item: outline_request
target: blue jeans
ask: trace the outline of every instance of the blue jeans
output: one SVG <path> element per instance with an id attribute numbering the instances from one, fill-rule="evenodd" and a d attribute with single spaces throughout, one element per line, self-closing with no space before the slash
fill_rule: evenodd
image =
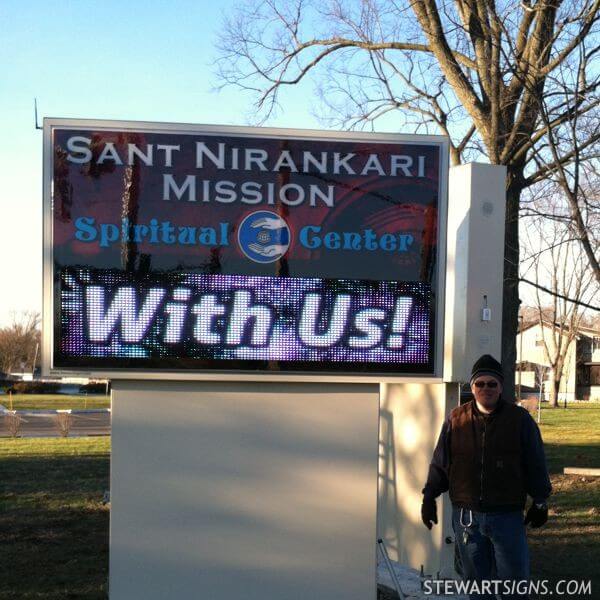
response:
<path id="1" fill-rule="evenodd" d="M 453 507 L 453 515 L 452 522 L 459 556 L 462 564 L 462 573 L 464 581 L 476 581 L 493 580 L 514 581 L 529 580 L 530 575 L 529 564 L 529 553 L 522 511 L 483 513 Z M 495 594 L 470 595 L 471 600 L 496 599 Z M 528 595 L 513 594 L 500 596 L 504 599 L 528 598 Z"/>

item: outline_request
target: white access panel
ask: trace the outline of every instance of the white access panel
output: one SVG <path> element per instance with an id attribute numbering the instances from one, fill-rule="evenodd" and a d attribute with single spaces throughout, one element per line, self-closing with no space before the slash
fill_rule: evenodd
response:
<path id="1" fill-rule="evenodd" d="M 379 385 L 339 384 L 141 381 L 113 382 L 112 459 L 111 478 L 110 600 L 162 599 L 251 600 L 374 600 L 376 596 L 376 528 Z"/>

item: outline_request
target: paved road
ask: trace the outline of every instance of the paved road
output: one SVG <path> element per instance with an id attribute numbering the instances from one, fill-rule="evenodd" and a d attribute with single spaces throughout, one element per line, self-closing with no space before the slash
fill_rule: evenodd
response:
<path id="1" fill-rule="evenodd" d="M 107 412 L 97 413 L 73 414 L 69 436 L 77 436 L 110 435 L 111 428 L 110 423 L 111 414 Z M 59 435 L 55 416 L 46 414 L 38 415 L 27 414 L 20 417 L 23 419 L 19 436 L 24 437 L 51 437 Z M 9 435 L 4 418 L 0 417 L 0 437 L 7 437 Z"/>

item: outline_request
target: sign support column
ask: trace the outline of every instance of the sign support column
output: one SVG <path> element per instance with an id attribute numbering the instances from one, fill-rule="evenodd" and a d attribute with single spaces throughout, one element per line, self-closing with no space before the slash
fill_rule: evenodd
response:
<path id="1" fill-rule="evenodd" d="M 376 599 L 376 569 L 377 456 L 379 385 L 234 382 L 158 382 L 118 380 L 113 383 L 113 409 L 111 487 L 110 600 L 209 598 L 213 600 L 298 600 L 340 597 L 349 600 Z"/>

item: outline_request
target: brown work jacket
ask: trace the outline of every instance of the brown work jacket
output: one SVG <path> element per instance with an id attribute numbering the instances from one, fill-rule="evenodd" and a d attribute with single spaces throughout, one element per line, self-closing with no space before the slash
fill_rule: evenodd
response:
<path id="1" fill-rule="evenodd" d="M 526 411 L 512 403 L 500 402 L 495 410 L 487 415 L 480 412 L 473 401 L 454 409 L 450 418 L 451 424 L 449 478 L 449 493 L 452 503 L 456 506 L 486 511 L 501 510 L 518 510 L 524 508 L 527 495 L 525 481 L 521 429 L 523 425 L 523 419 L 527 417 Z"/>

